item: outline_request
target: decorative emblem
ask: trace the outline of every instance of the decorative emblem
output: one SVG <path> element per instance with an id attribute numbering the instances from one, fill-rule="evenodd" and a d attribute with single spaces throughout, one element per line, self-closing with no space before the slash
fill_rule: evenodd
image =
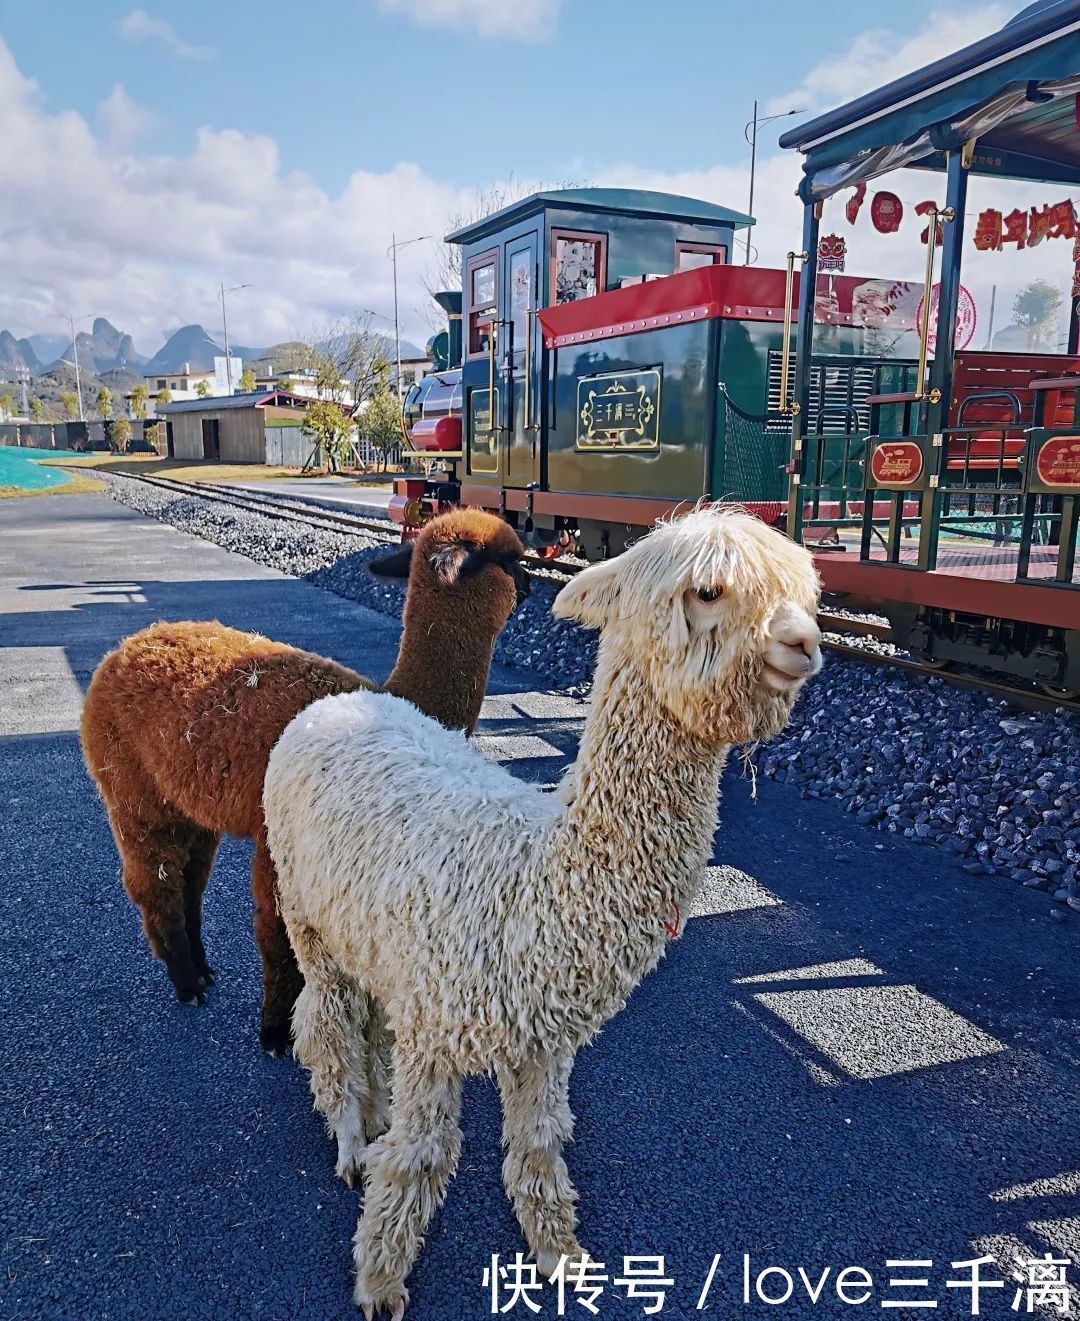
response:
<path id="1" fill-rule="evenodd" d="M 894 233 L 899 229 L 903 216 L 903 205 L 900 198 L 893 192 L 880 192 L 874 195 L 871 205 L 871 220 L 875 228 L 881 233 Z"/>
<path id="2" fill-rule="evenodd" d="M 659 444 L 659 410 L 661 375 L 658 369 L 607 374 L 584 378 L 578 381 L 578 433 L 576 443 L 577 449 L 629 449 L 633 450 L 656 449 Z"/>
<path id="3" fill-rule="evenodd" d="M 849 224 L 854 225 L 864 201 L 867 189 L 866 182 L 860 182 L 855 188 L 853 195 L 845 202 L 845 215 Z"/>
<path id="4" fill-rule="evenodd" d="M 920 446 L 913 441 L 883 442 L 875 448 L 871 460 L 871 473 L 876 484 L 881 487 L 899 488 L 915 486 L 923 472 L 923 455 Z"/>
<path id="5" fill-rule="evenodd" d="M 818 266 L 820 272 L 843 272 L 846 264 L 846 240 L 841 236 L 834 234 L 829 234 L 822 237 L 819 242 L 818 253 Z"/>
<path id="6" fill-rule="evenodd" d="M 1036 475 L 1045 486 L 1059 489 L 1066 493 L 1080 490 L 1080 436 L 1054 436 L 1045 441 L 1039 450 L 1036 461 Z"/>
<path id="7" fill-rule="evenodd" d="M 977 314 L 975 302 L 969 290 L 960 285 L 954 339 L 954 351 L 962 351 L 969 346 L 974 336 L 977 323 Z M 936 352 L 936 341 L 940 295 L 940 284 L 935 284 L 932 291 L 928 340 L 928 350 L 931 355 Z M 915 326 L 921 326 L 924 299 L 920 299 L 915 317 Z"/>

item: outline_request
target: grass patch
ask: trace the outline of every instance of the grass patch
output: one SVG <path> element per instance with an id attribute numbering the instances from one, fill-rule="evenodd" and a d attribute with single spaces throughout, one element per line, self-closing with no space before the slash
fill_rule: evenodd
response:
<path id="1" fill-rule="evenodd" d="M 54 486 L 37 489 L 28 489 L 10 486 L 0 486 L 0 499 L 7 499 L 61 495 L 100 493 L 104 490 L 104 484 L 91 477 L 73 473 L 66 482 Z M 62 464 L 53 464 L 52 466 L 67 466 Z"/>
<path id="2" fill-rule="evenodd" d="M 46 461 L 48 465 L 67 469 L 97 469 L 109 473 L 138 476 L 162 475 L 179 482 L 219 482 L 233 480 L 258 481 L 284 478 L 300 478 L 300 469 L 249 464 L 204 463 L 181 459 L 170 459 L 152 455 L 125 455 L 91 454 L 74 459 Z"/>

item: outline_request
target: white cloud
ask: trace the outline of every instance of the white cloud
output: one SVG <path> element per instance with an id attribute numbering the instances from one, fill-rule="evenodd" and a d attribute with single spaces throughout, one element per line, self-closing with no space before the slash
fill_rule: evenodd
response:
<path id="1" fill-rule="evenodd" d="M 19 334 L 63 329 L 70 308 L 101 314 L 132 334 L 144 353 L 157 350 L 164 330 L 199 321 L 212 333 L 221 325 L 217 281 L 253 285 L 230 301 L 230 335 L 240 343 L 264 344 L 308 333 L 312 327 L 365 306 L 386 313 L 392 306 L 391 267 L 385 253 L 391 232 L 441 234 L 445 218 L 467 203 L 466 192 L 427 177 L 418 167 L 405 161 L 384 172 L 357 171 L 337 195 L 329 194 L 304 173 L 283 170 L 276 143 L 266 136 L 203 128 L 186 156 L 142 154 L 119 146 L 111 129 L 130 120 L 131 99 L 115 88 L 102 109 L 100 132 L 72 111 L 47 111 L 35 83 L 21 75 L 7 47 L 0 41 L 0 115 L 9 152 L 23 163 L 0 193 L 0 242 L 5 252 L 4 324 Z M 420 278 L 432 255 L 429 244 L 418 244 L 399 253 L 398 271 L 405 332 L 422 337 L 423 327 L 410 311 L 428 302 Z"/>
<path id="2" fill-rule="evenodd" d="M 795 106 L 814 112 L 833 108 L 939 59 L 945 54 L 971 44 L 1001 28 L 1014 11 L 1014 5 L 985 4 L 960 10 L 954 9 L 933 12 L 913 36 L 885 29 L 870 30 L 857 36 L 845 51 L 813 67 L 799 87 L 767 102 L 762 110 L 763 114 L 779 113 Z"/>
<path id="3" fill-rule="evenodd" d="M 109 146 L 121 151 L 130 150 L 152 130 L 156 123 L 156 115 L 131 97 L 120 83 L 115 83 L 108 97 L 98 105 L 98 120 Z"/>
<path id="4" fill-rule="evenodd" d="M 562 0 L 378 0 L 380 9 L 409 18 L 425 27 L 445 29 L 464 29 L 484 37 L 541 40 L 551 35 L 556 25 Z"/>
<path id="5" fill-rule="evenodd" d="M 178 57 L 198 59 L 208 58 L 214 54 L 212 48 L 188 43 L 182 39 L 167 20 L 155 18 L 140 8 L 135 8 L 121 21 L 119 31 L 124 38 L 130 40 L 143 40 L 160 42 Z"/>

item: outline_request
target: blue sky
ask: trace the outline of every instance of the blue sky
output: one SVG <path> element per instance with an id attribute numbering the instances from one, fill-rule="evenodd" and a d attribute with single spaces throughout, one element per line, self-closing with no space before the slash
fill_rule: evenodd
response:
<path id="1" fill-rule="evenodd" d="M 707 163 L 737 161 L 745 150 L 741 135 L 755 96 L 764 102 L 798 86 L 808 70 L 868 28 L 865 0 L 831 0 L 824 6 L 797 0 L 710 4 L 701 0 L 567 0 L 533 40 L 478 36 L 475 29 L 427 28 L 370 0 L 308 0 L 304 5 L 186 0 L 183 5 L 148 3 L 144 12 L 170 23 L 181 42 L 208 50 L 206 57 L 176 57 L 160 39 L 123 40 L 120 25 L 133 8 L 129 0 L 5 1 L 0 6 L 0 28 L 25 74 L 37 79 L 53 108 L 75 108 L 90 120 L 118 80 L 157 118 L 142 147 L 182 156 L 201 125 L 273 135 L 285 169 L 303 169 L 333 193 L 356 168 L 384 171 L 403 158 L 416 161 L 430 176 L 462 184 L 514 174 L 559 179 L 587 174 L 599 163 L 625 159 L 645 168 L 692 169 Z M 907 0 L 901 30 L 912 33 L 941 3 Z"/>
<path id="2" fill-rule="evenodd" d="M 444 232 L 448 220 L 481 190 L 508 180 L 655 187 L 745 207 L 749 154 L 742 132 L 756 95 L 767 111 L 795 106 L 818 112 L 997 29 L 1019 5 L 991 0 L 917 0 L 886 10 L 849 0 L 770 0 L 733 4 L 672 0 L 313 0 L 305 4 L 142 0 L 0 0 L 0 112 L 8 166 L 0 198 L 0 325 L 20 334 L 58 329 L 69 313 L 106 315 L 151 353 L 172 328 L 198 320 L 212 332 L 221 324 L 216 283 L 252 285 L 229 303 L 230 330 L 238 341 L 256 345 L 307 334 L 360 308 L 392 312 L 389 236 Z M 797 159 L 775 149 L 781 123 L 762 129 L 757 185 L 758 259 L 774 265 L 798 237 Z M 865 226 L 848 240 L 859 272 L 910 278 L 922 262 L 920 245 L 884 244 Z M 400 264 L 403 329 L 414 339 L 427 335 L 424 277 L 437 258 L 435 242 L 407 249 Z M 925 177 L 897 191 L 914 202 L 928 195 Z"/>

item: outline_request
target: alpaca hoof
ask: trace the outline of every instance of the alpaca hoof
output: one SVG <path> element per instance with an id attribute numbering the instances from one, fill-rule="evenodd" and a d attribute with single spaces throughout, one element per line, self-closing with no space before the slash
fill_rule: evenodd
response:
<path id="1" fill-rule="evenodd" d="M 289 1029 L 287 1025 L 265 1024 L 260 1028 L 260 1044 L 264 1052 L 275 1058 L 281 1058 L 289 1055 L 291 1042 Z"/>
<path id="2" fill-rule="evenodd" d="M 336 1173 L 350 1190 L 357 1190 L 361 1188 L 363 1177 L 361 1163 L 353 1159 L 343 1163 L 339 1162 Z"/>
<path id="3" fill-rule="evenodd" d="M 588 1262 L 592 1260 L 589 1253 L 574 1241 L 561 1249 L 551 1249 L 541 1250 L 536 1253 L 537 1268 L 542 1277 L 550 1282 L 559 1266 L 560 1261 L 565 1257 L 567 1264 L 566 1269 L 571 1272 L 578 1262 Z"/>
<path id="4" fill-rule="evenodd" d="M 204 990 L 199 984 L 194 986 L 181 986 L 175 988 L 176 998 L 180 1004 L 186 1007 L 193 1007 L 205 1005 L 206 997 Z"/>
<path id="5" fill-rule="evenodd" d="M 385 1311 L 392 1321 L 402 1321 L 408 1302 L 408 1294 L 403 1285 L 392 1286 L 376 1295 L 363 1288 L 358 1280 L 353 1295 L 354 1305 L 362 1311 L 366 1321 L 373 1321 L 378 1313 Z"/>
<path id="6" fill-rule="evenodd" d="M 207 966 L 203 966 L 200 971 L 200 981 L 206 987 L 210 987 L 215 985 L 215 977 L 213 971 Z"/>

